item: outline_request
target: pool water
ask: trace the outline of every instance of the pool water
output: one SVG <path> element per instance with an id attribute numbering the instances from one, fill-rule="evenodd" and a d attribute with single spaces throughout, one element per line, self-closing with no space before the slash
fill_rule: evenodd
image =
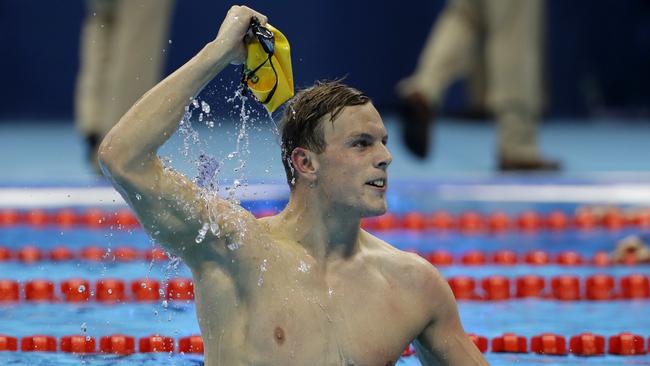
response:
<path id="1" fill-rule="evenodd" d="M 528 338 L 547 331 L 568 337 L 589 331 L 606 337 L 625 331 L 642 335 L 646 343 L 650 332 L 650 300 L 574 301 L 561 301 L 549 299 L 512 299 L 505 301 L 459 301 L 459 310 L 465 330 L 491 339 L 509 331 Z M 199 333 L 193 302 L 169 302 L 141 303 L 131 302 L 109 305 L 92 301 L 80 304 L 60 302 L 50 303 L 33 303 L 22 301 L 14 304 L 0 304 L 0 333 L 20 338 L 27 335 L 46 334 L 59 338 L 65 335 L 84 334 L 96 337 L 118 333 L 128 334 L 137 338 L 157 333 L 177 338 Z M 599 250 L 611 250 L 615 241 L 638 230 L 609 231 L 604 229 L 597 229 L 586 232 L 573 230 L 553 232 L 524 233 L 513 231 L 498 235 L 485 233 L 472 235 L 453 232 L 393 230 L 375 233 L 397 247 L 425 253 L 443 248 L 456 256 L 473 249 L 480 249 L 488 253 L 505 249 L 521 254 L 538 248 L 553 253 L 571 249 L 588 258 Z M 42 278 L 58 283 L 63 280 L 75 277 L 87 278 L 91 283 L 103 278 L 117 278 L 128 281 L 144 277 L 164 281 L 171 278 L 191 276 L 189 270 L 179 261 L 150 262 L 144 261 L 123 262 L 111 261 L 97 263 L 79 260 L 64 262 L 41 261 L 27 264 L 15 261 L 0 262 L 0 279 L 10 279 L 22 282 Z M 22 225 L 0 228 L 0 246 L 16 249 L 32 243 L 45 251 L 62 244 L 74 251 L 91 244 L 113 248 L 126 245 L 143 250 L 153 246 L 142 230 L 87 229 L 83 228 L 63 229 L 54 226 L 36 227 Z M 99 355 L 80 356 L 61 353 L 0 352 L 0 365 L 45 365 L 52 366 L 75 365 L 201 365 L 203 360 L 199 355 L 165 354 L 134 354 L 129 356 Z M 650 274 L 650 265 L 596 267 L 587 265 L 571 267 L 556 265 L 535 266 L 526 264 L 473 266 L 454 264 L 438 267 L 446 277 L 464 275 L 478 279 L 499 274 L 511 279 L 528 274 L 536 274 L 548 278 L 563 274 L 573 274 L 583 279 L 592 274 L 603 273 L 619 278 L 632 273 Z M 602 356 L 586 358 L 573 356 L 546 356 L 534 354 L 502 354 L 489 351 L 485 355 L 491 365 L 650 365 L 650 356 Z M 415 356 L 399 359 L 398 365 L 420 365 Z"/>

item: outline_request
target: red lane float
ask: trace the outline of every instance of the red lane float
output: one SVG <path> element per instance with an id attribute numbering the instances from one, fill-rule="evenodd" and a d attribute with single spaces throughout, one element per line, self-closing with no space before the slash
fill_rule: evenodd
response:
<path id="1" fill-rule="evenodd" d="M 486 262 L 486 257 L 484 253 L 480 251 L 476 250 L 472 250 L 463 254 L 461 257 L 461 263 L 465 265 L 473 266 L 484 265 Z"/>
<path id="2" fill-rule="evenodd" d="M 80 253 L 80 257 L 88 261 L 99 262 L 103 260 L 107 255 L 107 249 L 99 246 L 88 246 L 81 249 Z"/>
<path id="3" fill-rule="evenodd" d="M 119 279 L 108 278 L 97 281 L 96 286 L 96 300 L 100 302 L 109 303 L 117 303 L 126 301 L 125 288 L 125 282 Z"/>
<path id="4" fill-rule="evenodd" d="M 565 251 L 558 254 L 556 258 L 556 263 L 563 266 L 577 266 L 582 264 L 583 262 L 582 256 L 578 253 L 574 251 Z"/>
<path id="5" fill-rule="evenodd" d="M 543 227 L 543 220 L 540 214 L 534 211 L 525 211 L 520 214 L 517 218 L 517 225 L 520 230 L 527 232 L 535 232 L 541 230 Z"/>
<path id="6" fill-rule="evenodd" d="M 130 262 L 135 261 L 143 257 L 139 251 L 131 247 L 121 246 L 114 249 L 111 256 L 109 255 L 110 258 L 119 262 Z"/>
<path id="7" fill-rule="evenodd" d="M 530 338 L 530 351 L 542 355 L 565 356 L 569 353 L 578 356 L 603 356 L 605 352 L 605 336 L 587 332 L 569 337 L 568 350 L 566 336 L 550 333 L 543 333 Z M 129 355 L 136 352 L 135 344 L 136 340 L 133 336 L 122 334 L 114 334 L 101 337 L 99 343 L 99 350 L 95 338 L 90 335 L 76 335 L 61 336 L 59 350 L 66 353 L 87 354 L 99 352 L 123 355 Z M 158 352 L 171 353 L 176 352 L 182 353 L 202 354 L 204 350 L 204 343 L 201 335 L 192 335 L 179 338 L 177 351 L 175 347 L 175 338 L 155 334 L 139 338 L 137 352 L 144 353 Z M 56 337 L 44 334 L 25 336 L 18 343 L 18 338 L 8 335 L 0 334 L 0 351 L 45 352 L 57 352 L 57 341 Z M 647 353 L 644 336 L 628 332 L 624 332 L 608 337 L 608 354 L 626 356 L 643 355 Z M 491 351 L 497 353 L 529 353 L 527 338 L 513 333 L 505 333 L 500 336 L 494 337 L 491 341 Z M 479 335 L 468 333 L 469 338 L 482 353 L 488 352 L 489 339 Z M 415 354 L 415 350 L 410 344 L 401 356 L 406 357 Z"/>
<path id="8" fill-rule="evenodd" d="M 90 284 L 88 280 L 76 278 L 62 281 L 60 285 L 60 290 L 63 295 L 66 302 L 87 302 L 90 297 Z"/>
<path id="9" fill-rule="evenodd" d="M 438 211 L 431 214 L 428 218 L 428 226 L 436 230 L 445 231 L 453 229 L 456 225 L 455 219 L 452 215 L 447 212 L 443 211 Z"/>
<path id="10" fill-rule="evenodd" d="M 179 353 L 196 354 L 204 354 L 204 345 L 202 337 L 199 335 L 193 335 L 185 337 L 179 339 Z"/>
<path id="11" fill-rule="evenodd" d="M 604 301 L 611 300 L 617 297 L 614 292 L 615 282 L 613 277 L 609 275 L 603 274 L 597 274 L 588 277 L 585 284 L 586 292 L 586 298 L 589 300 Z"/>
<path id="12" fill-rule="evenodd" d="M 17 339 L 16 337 L 8 336 L 9 335 L 0 334 L 0 351 L 17 351 Z"/>
<path id="13" fill-rule="evenodd" d="M 485 278 L 481 281 L 482 288 L 484 291 L 484 299 L 486 300 L 495 301 L 506 300 L 510 299 L 510 280 L 504 276 L 496 275 Z"/>
<path id="14" fill-rule="evenodd" d="M 457 300 L 472 300 L 479 299 L 475 292 L 476 282 L 473 278 L 466 276 L 456 276 L 448 278 L 448 283 L 454 295 Z"/>
<path id="15" fill-rule="evenodd" d="M 54 284 L 52 281 L 41 279 L 35 279 L 37 280 L 28 281 L 25 285 L 25 298 L 27 301 L 40 302 L 47 302 L 56 301 L 57 299 L 54 294 Z"/>
<path id="16" fill-rule="evenodd" d="M 644 275 L 640 274 L 632 274 L 621 278 L 622 297 L 628 299 L 646 299 L 650 298 L 650 281 L 648 277 Z"/>
<path id="17" fill-rule="evenodd" d="M 517 264 L 518 260 L 517 255 L 515 252 L 508 250 L 499 250 L 501 251 L 494 252 L 492 256 L 492 263 L 499 265 L 506 265 L 508 266 Z"/>
<path id="18" fill-rule="evenodd" d="M 102 210 L 96 209 L 90 209 L 80 215 L 80 222 L 86 226 L 92 228 L 102 228 L 108 224 L 107 219 L 108 214 Z"/>
<path id="19" fill-rule="evenodd" d="M 424 231 L 427 227 L 427 221 L 425 215 L 421 213 L 417 212 L 410 212 L 405 214 L 401 221 L 402 223 L 402 227 L 407 230 L 420 231 Z"/>
<path id="20" fill-rule="evenodd" d="M 574 354 L 580 356 L 599 356 L 604 355 L 605 351 L 605 340 L 604 336 L 600 335 L 596 335 L 592 333 L 581 333 L 581 334 L 574 336 L 570 338 L 570 347 L 569 351 Z"/>
<path id="21" fill-rule="evenodd" d="M 70 335 L 61 337 L 60 342 L 60 348 L 62 352 L 78 354 L 91 354 L 96 352 L 96 341 L 94 337 L 81 335 Z"/>
<path id="22" fill-rule="evenodd" d="M 610 354 L 621 355 L 642 355 L 646 353 L 644 342 L 644 340 L 642 336 L 627 332 L 616 335 L 609 337 L 609 345 L 608 349 Z"/>
<path id="23" fill-rule="evenodd" d="M 0 262 L 6 261 L 12 258 L 13 255 L 11 250 L 8 248 L 0 246 Z"/>
<path id="24" fill-rule="evenodd" d="M 44 335 L 34 335 L 21 338 L 21 352 L 56 352 L 57 346 L 56 338 L 52 336 Z"/>
<path id="25" fill-rule="evenodd" d="M 423 256 L 432 264 L 438 266 L 445 266 L 453 264 L 453 258 L 452 254 L 446 251 L 435 251 Z"/>
<path id="26" fill-rule="evenodd" d="M 17 252 L 17 256 L 20 261 L 24 263 L 28 263 L 28 264 L 36 262 L 41 261 L 43 257 L 42 251 L 37 247 L 32 245 L 28 245 L 23 247 Z"/>
<path id="27" fill-rule="evenodd" d="M 552 211 L 546 216 L 545 220 L 545 224 L 547 228 L 553 231 L 559 231 L 567 229 L 569 226 L 569 218 L 564 212 L 560 211 Z"/>
<path id="28" fill-rule="evenodd" d="M 120 334 L 112 334 L 114 335 L 105 336 L 100 338 L 100 352 L 104 353 L 124 355 L 129 355 L 135 353 L 135 338 L 131 336 Z"/>
<path id="29" fill-rule="evenodd" d="M 509 230 L 511 225 L 509 216 L 503 212 L 498 211 L 493 213 L 488 216 L 488 226 L 491 231 L 497 233 L 503 232 Z"/>
<path id="30" fill-rule="evenodd" d="M 492 339 L 492 352 L 505 353 L 527 353 L 528 351 L 526 338 L 522 336 L 519 336 L 513 333 L 506 333 L 501 336 L 496 337 Z"/>
<path id="31" fill-rule="evenodd" d="M 461 213 L 458 219 L 458 226 L 461 231 L 465 233 L 473 234 L 478 233 L 484 230 L 484 220 L 481 214 L 477 212 L 473 211 L 467 211 L 462 213 Z"/>
<path id="32" fill-rule="evenodd" d="M 580 282 L 578 276 L 566 275 L 561 275 L 551 279 L 552 294 L 555 299 L 563 301 L 575 301 L 580 300 L 581 296 L 580 289 Z"/>
<path id="33" fill-rule="evenodd" d="M 545 283 L 545 279 L 543 277 L 536 275 L 527 275 L 516 278 L 516 297 L 521 298 L 535 297 L 540 298 L 544 296 Z"/>
<path id="34" fill-rule="evenodd" d="M 188 278 L 176 278 L 168 281 L 167 283 L 166 296 L 168 300 L 179 301 L 190 301 L 194 299 L 194 286 L 192 280 Z"/>
<path id="35" fill-rule="evenodd" d="M 152 279 L 145 278 L 141 279 L 138 279 L 131 282 L 131 289 L 133 296 L 136 301 L 159 301 L 161 297 L 160 292 L 160 285 L 159 281 Z"/>
<path id="36" fill-rule="evenodd" d="M 49 251 L 49 252 L 47 256 L 49 260 L 56 262 L 67 261 L 74 259 L 75 257 L 74 253 L 68 248 L 64 246 L 58 246 Z"/>
<path id="37" fill-rule="evenodd" d="M 650 298 L 650 278 L 642 274 L 631 274 L 617 279 L 607 274 L 595 274 L 583 279 L 573 275 L 560 275 L 546 279 L 538 275 L 525 275 L 511 278 L 498 275 L 488 276 L 478 279 L 467 276 L 452 276 L 448 278 L 448 284 L 457 300 L 476 300 L 499 301 L 507 300 L 513 297 L 520 298 L 548 298 L 563 301 L 587 300 L 592 301 L 606 301 L 618 299 L 634 300 Z M 162 299 L 184 301 L 194 301 L 194 287 L 191 278 L 172 278 L 166 283 L 163 291 L 163 286 L 157 279 L 145 278 L 133 280 L 129 283 L 130 292 L 127 297 L 126 290 L 127 284 L 122 279 L 105 278 L 95 282 L 95 301 L 109 303 L 129 301 L 158 301 Z M 74 278 L 61 281 L 56 287 L 50 280 L 38 279 L 25 282 L 24 289 L 24 301 L 58 301 L 58 296 L 54 288 L 59 288 L 63 300 L 67 302 L 87 302 L 92 296 L 91 285 L 87 279 Z M 21 301 L 21 290 L 19 281 L 0 278 L 0 303 Z M 481 287 L 481 295 L 477 293 L 477 282 Z M 511 288 L 512 281 L 516 285 Z M 547 281 L 551 285 L 546 288 Z"/>
<path id="38" fill-rule="evenodd" d="M 59 245 L 46 252 L 34 245 L 27 245 L 14 252 L 8 247 L 0 247 L 0 263 L 17 257 L 21 262 L 30 264 L 47 259 L 56 262 L 77 259 L 95 262 L 105 261 L 128 262 L 139 260 L 154 261 L 167 261 L 171 258 L 168 253 L 158 247 L 142 250 L 135 247 L 122 245 L 114 248 L 103 247 L 96 245 L 90 245 L 74 251 L 63 245 Z M 518 264 L 520 260 L 518 254 L 511 250 L 499 250 L 492 252 L 486 252 L 479 250 L 472 250 L 462 253 L 457 259 L 447 250 L 437 250 L 430 252 L 420 252 L 413 250 L 406 250 L 418 254 L 435 265 L 453 265 L 451 264 L 474 266 L 490 264 L 503 265 L 513 265 Z M 549 253 L 539 250 L 534 250 L 524 254 L 522 261 L 528 265 L 541 266 L 555 264 L 563 266 L 578 266 L 585 265 L 603 267 L 613 265 L 607 252 L 601 251 L 596 252 L 591 259 L 585 260 L 582 255 L 574 251 L 564 251 L 554 255 L 552 261 Z M 640 264 L 634 260 L 623 263 L 627 266 Z"/>
<path id="39" fill-rule="evenodd" d="M 566 343 L 566 339 L 564 336 L 550 333 L 546 333 L 531 337 L 531 351 L 538 354 L 551 355 L 562 356 L 567 354 Z"/>
<path id="40" fill-rule="evenodd" d="M 431 213 L 411 211 L 399 216 L 391 212 L 379 217 L 362 220 L 362 228 L 372 230 L 387 230 L 402 229 L 420 231 L 429 229 L 442 230 L 458 229 L 462 232 L 471 234 L 481 232 L 499 233 L 515 229 L 525 232 L 533 233 L 542 230 L 559 231 L 574 227 L 584 231 L 600 227 L 610 230 L 620 230 L 630 226 L 650 229 L 650 210 L 644 209 L 633 212 L 624 212 L 620 209 L 611 209 L 603 213 L 597 213 L 588 209 L 580 209 L 573 215 L 557 210 L 545 214 L 530 210 L 521 212 L 512 217 L 504 212 L 481 213 L 474 211 L 461 212 L 457 217 L 447 211 L 438 211 Z M 55 211 L 48 211 L 41 209 L 22 211 L 7 209 L 0 210 L 0 227 L 24 224 L 40 227 L 46 225 L 56 225 L 63 228 L 69 228 L 80 225 L 92 228 L 102 228 L 111 227 L 128 230 L 140 226 L 137 218 L 129 209 L 122 209 L 112 212 L 91 208 L 81 213 L 69 208 L 65 208 Z M 256 218 L 275 214 L 274 210 L 255 212 Z"/>
<path id="41" fill-rule="evenodd" d="M 150 335 L 150 336 L 139 338 L 139 353 L 156 353 L 160 352 L 169 353 L 174 352 L 174 340 L 172 337 L 168 337 L 159 335 Z"/>
<path id="42" fill-rule="evenodd" d="M 21 214 L 17 211 L 12 209 L 2 209 L 0 212 L 0 227 L 4 227 L 18 225 L 22 220 Z"/>
<path id="43" fill-rule="evenodd" d="M 79 223 L 79 218 L 75 211 L 70 209 L 62 209 L 53 215 L 53 219 L 52 221 L 56 224 L 65 228 L 71 227 Z"/>
<path id="44" fill-rule="evenodd" d="M 20 295 L 20 287 L 18 281 L 10 280 L 0 279 L 0 303 L 15 302 L 19 301 Z"/>
<path id="45" fill-rule="evenodd" d="M 49 214 L 43 210 L 39 209 L 35 209 L 27 212 L 24 218 L 26 224 L 34 226 L 43 226 L 51 223 L 51 218 Z"/>
<path id="46" fill-rule="evenodd" d="M 530 265 L 548 265 L 550 262 L 550 258 L 548 253 L 542 251 L 536 250 L 537 251 L 532 251 L 527 253 L 525 256 L 525 262 Z"/>

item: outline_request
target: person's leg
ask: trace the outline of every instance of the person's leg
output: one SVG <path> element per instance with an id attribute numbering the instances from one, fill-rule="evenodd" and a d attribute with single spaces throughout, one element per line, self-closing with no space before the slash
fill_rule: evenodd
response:
<path id="1" fill-rule="evenodd" d="M 434 112 L 442 94 L 453 81 L 467 73 L 481 23 L 480 14 L 477 8 L 478 0 L 450 0 L 433 27 L 421 54 L 414 74 L 401 81 L 397 87 L 397 92 L 401 100 L 403 118 L 405 123 L 403 137 L 407 148 L 417 156 L 423 158 L 428 154 L 430 125 L 434 116 Z"/>
<path id="2" fill-rule="evenodd" d="M 119 120 L 124 113 L 147 91 L 155 85 L 161 78 L 167 51 L 169 27 L 174 3 L 173 0 L 119 0 L 115 24 L 115 34 L 111 48 L 113 58 L 107 78 L 107 92 L 105 96 L 105 113 L 102 122 L 102 136 L 106 134 Z"/>
<path id="3" fill-rule="evenodd" d="M 428 104 L 433 105 L 437 104 L 442 94 L 452 82 L 467 74 L 473 62 L 473 56 L 481 25 L 480 15 L 476 7 L 478 3 L 474 0 L 450 0 L 445 8 L 441 13 L 432 28 L 419 58 L 415 72 L 409 77 L 400 82 L 398 86 L 398 92 L 404 96 L 415 92 L 423 94 Z"/>
<path id="4" fill-rule="evenodd" d="M 82 27 L 80 41 L 80 67 L 77 77 L 75 93 L 75 123 L 78 130 L 83 136 L 88 146 L 89 157 L 92 161 L 95 156 L 95 151 L 103 132 L 102 120 L 105 113 L 104 108 L 104 100 L 107 81 L 106 75 L 111 59 L 110 50 L 109 50 L 114 28 L 113 24 L 115 12 L 115 0 L 88 0 L 86 15 Z"/>
<path id="5" fill-rule="evenodd" d="M 542 160 L 537 143 L 537 126 L 541 113 L 543 102 L 542 82 L 541 78 L 542 70 L 543 5 L 542 0 L 484 0 L 484 6 L 487 24 L 486 41 L 486 52 L 488 83 L 488 103 L 497 120 L 500 166 L 501 170 L 555 170 L 559 168 L 558 163 Z"/>

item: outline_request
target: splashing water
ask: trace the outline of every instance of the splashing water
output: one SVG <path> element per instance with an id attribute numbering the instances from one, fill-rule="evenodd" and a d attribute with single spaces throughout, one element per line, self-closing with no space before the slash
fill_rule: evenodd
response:
<path id="1" fill-rule="evenodd" d="M 211 114 L 214 110 L 207 101 L 196 98 L 192 98 L 186 108 L 178 130 L 179 134 L 182 138 L 181 154 L 196 166 L 197 174 L 193 180 L 199 188 L 199 200 L 207 213 L 206 222 L 202 223 L 194 240 L 198 244 L 203 243 L 209 232 L 219 238 L 221 234 L 220 223 L 227 219 L 225 212 L 219 212 L 219 205 L 215 204 L 219 198 L 220 188 L 224 194 L 223 197 L 234 205 L 239 205 L 238 199 L 240 191 L 248 186 L 245 176 L 250 147 L 249 131 L 256 126 L 252 124 L 258 118 L 252 114 L 257 112 L 250 108 L 248 101 L 249 97 L 244 86 L 237 83 L 234 96 L 226 98 L 227 102 L 233 104 L 233 114 L 237 113 L 238 125 L 234 151 L 224 154 L 221 158 L 217 158 L 208 153 L 210 147 L 207 141 L 201 141 L 198 130 L 193 126 L 192 119 L 204 124 L 210 128 L 214 127 L 214 118 Z M 236 163 L 232 171 L 235 175 L 230 186 L 220 187 L 219 177 L 226 164 Z M 184 206 L 187 213 L 193 217 L 197 217 L 201 208 L 194 202 L 189 202 Z M 231 250 L 237 250 L 240 246 L 241 240 L 234 240 L 226 246 Z M 277 125 L 269 112 L 269 117 L 273 123 L 273 134 L 280 136 Z M 241 226 L 239 232 L 243 234 L 246 230 L 244 222 L 239 222 Z"/>
<path id="2" fill-rule="evenodd" d="M 260 274 L 258 280 L 258 286 L 262 286 L 264 282 L 263 275 L 268 269 L 268 260 L 266 259 L 264 259 L 260 265 Z"/>
<path id="3" fill-rule="evenodd" d="M 305 262 L 301 260 L 299 264 L 298 270 L 301 272 L 305 273 L 309 272 L 310 268 L 310 266 Z"/>

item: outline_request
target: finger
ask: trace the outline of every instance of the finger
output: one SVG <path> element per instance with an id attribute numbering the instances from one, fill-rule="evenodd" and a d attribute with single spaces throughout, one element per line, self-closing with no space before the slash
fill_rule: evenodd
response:
<path id="1" fill-rule="evenodd" d="M 268 20 L 267 16 L 263 15 L 263 14 L 252 9 L 246 6 L 240 6 L 244 9 L 251 14 L 251 17 L 255 16 L 259 21 L 261 25 L 266 25 L 268 21 Z"/>

